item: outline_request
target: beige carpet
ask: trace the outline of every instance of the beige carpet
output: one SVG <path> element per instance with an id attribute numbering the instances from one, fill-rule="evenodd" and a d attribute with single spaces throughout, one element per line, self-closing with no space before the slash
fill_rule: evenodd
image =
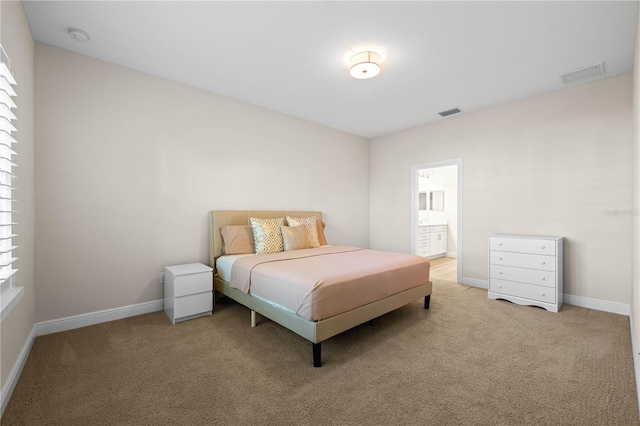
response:
<path id="1" fill-rule="evenodd" d="M 361 325 L 323 343 L 323 368 L 312 368 L 311 343 L 267 320 L 251 330 L 248 309 L 229 301 L 220 301 L 213 315 L 174 325 L 160 312 L 37 338 L 30 356 L 2 420 L 2 425 L 283 425 L 394 425 L 409 424 L 432 425 L 639 425 L 628 317 L 565 305 L 559 314 L 487 299 L 484 290 L 436 280 L 430 310 L 423 310 L 422 299 L 376 320 L 373 326 Z"/>

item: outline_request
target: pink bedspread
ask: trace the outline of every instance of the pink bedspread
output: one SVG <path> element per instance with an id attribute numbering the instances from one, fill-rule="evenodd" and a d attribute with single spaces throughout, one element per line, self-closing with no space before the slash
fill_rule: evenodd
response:
<path id="1" fill-rule="evenodd" d="M 231 272 L 230 285 L 246 293 L 250 292 L 292 310 L 302 317 L 312 321 L 318 321 L 356 308 L 428 282 L 430 265 L 427 259 L 413 255 L 379 251 L 342 246 L 325 246 L 318 248 L 244 257 L 235 261 Z"/>

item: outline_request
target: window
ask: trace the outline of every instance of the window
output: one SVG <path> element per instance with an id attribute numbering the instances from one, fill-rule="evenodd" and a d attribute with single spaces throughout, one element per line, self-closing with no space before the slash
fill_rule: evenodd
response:
<path id="1" fill-rule="evenodd" d="M 16 141 L 12 134 L 18 130 L 11 123 L 17 119 L 12 110 L 16 108 L 13 98 L 17 96 L 14 87 L 16 82 L 11 72 L 10 61 L 4 49 L 0 45 L 0 306 L 0 321 L 4 319 L 22 296 L 25 290 L 21 287 L 15 288 L 15 275 L 17 271 L 12 264 L 17 260 L 13 255 L 15 236 L 13 227 L 14 205 L 14 169 L 16 165 L 12 161 L 16 153 L 12 148 Z"/>

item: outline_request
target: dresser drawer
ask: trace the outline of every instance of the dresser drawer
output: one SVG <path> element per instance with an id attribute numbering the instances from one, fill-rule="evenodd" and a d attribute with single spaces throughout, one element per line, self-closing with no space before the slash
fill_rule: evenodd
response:
<path id="1" fill-rule="evenodd" d="M 490 251 L 490 263 L 492 264 L 510 266 L 549 271 L 555 271 L 556 265 L 556 259 L 554 256 L 538 255 L 526 254 L 510 252 L 496 251 Z"/>
<path id="2" fill-rule="evenodd" d="M 423 235 L 428 235 L 429 231 L 429 227 L 425 226 L 419 226 L 418 229 L 418 236 Z"/>
<path id="3" fill-rule="evenodd" d="M 492 278 L 489 283 L 489 291 L 502 294 L 548 303 L 556 303 L 556 297 L 555 290 L 545 287 L 535 285 L 511 282 Z"/>
<path id="4" fill-rule="evenodd" d="M 195 315 L 200 313 L 212 311 L 213 303 L 213 293 L 210 291 L 207 292 L 174 298 L 174 318 L 178 319 L 187 316 Z"/>
<path id="5" fill-rule="evenodd" d="M 174 277 L 174 297 L 176 297 L 209 291 L 212 291 L 213 287 L 212 272 L 204 272 L 202 273 L 198 273 L 178 276 Z"/>
<path id="6" fill-rule="evenodd" d="M 554 272 L 536 270 L 491 264 L 490 267 L 490 277 L 505 280 L 531 284 L 554 288 L 556 285 L 556 280 Z"/>
<path id="7" fill-rule="evenodd" d="M 490 237 L 489 242 L 490 250 L 525 253 L 548 255 L 556 255 L 555 241 L 551 240 L 537 239 L 529 239 L 500 237 Z"/>

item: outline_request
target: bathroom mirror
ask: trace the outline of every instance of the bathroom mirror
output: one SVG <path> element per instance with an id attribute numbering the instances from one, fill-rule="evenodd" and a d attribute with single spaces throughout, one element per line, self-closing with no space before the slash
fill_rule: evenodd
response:
<path id="1" fill-rule="evenodd" d="M 444 210 L 444 190 L 435 190 L 433 191 L 429 191 L 429 210 L 440 211 Z"/>

